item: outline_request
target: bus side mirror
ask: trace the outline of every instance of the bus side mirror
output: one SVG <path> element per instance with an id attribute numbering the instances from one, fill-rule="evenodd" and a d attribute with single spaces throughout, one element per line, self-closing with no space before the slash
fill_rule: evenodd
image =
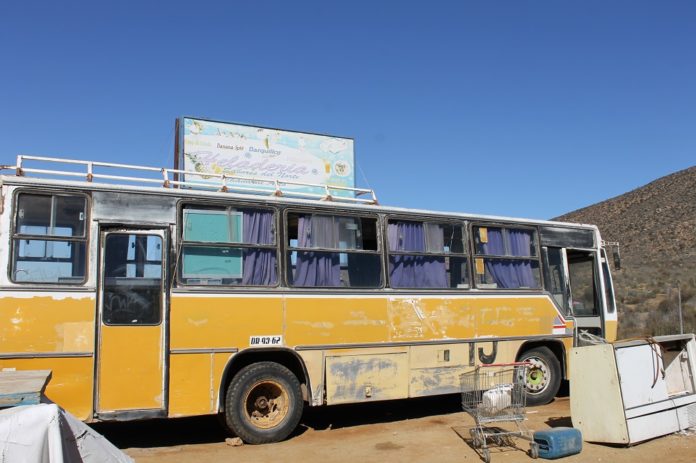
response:
<path id="1" fill-rule="evenodd" d="M 618 246 L 615 246 L 612 251 L 614 263 L 614 267 L 617 271 L 621 269 L 621 258 Z"/>

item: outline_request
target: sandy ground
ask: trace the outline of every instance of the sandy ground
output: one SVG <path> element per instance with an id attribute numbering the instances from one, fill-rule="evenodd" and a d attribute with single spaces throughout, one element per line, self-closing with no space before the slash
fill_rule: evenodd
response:
<path id="1" fill-rule="evenodd" d="M 245 445 L 236 447 L 225 444 L 226 437 L 216 417 L 206 417 L 126 423 L 101 423 L 93 426 L 138 462 L 167 462 L 174 461 L 204 463 L 224 461 L 243 462 L 277 461 L 282 462 L 400 462 L 475 462 L 482 461 L 470 444 L 469 429 L 474 423 L 471 417 L 461 411 L 459 395 L 434 398 L 306 409 L 300 426 L 294 435 L 284 442 L 257 446 Z M 585 443 L 581 454 L 563 459 L 568 462 L 696 462 L 696 432 L 665 436 L 629 448 Z M 532 430 L 571 425 L 568 397 L 557 399 L 549 405 L 528 409 L 526 426 Z M 525 452 L 529 447 L 528 441 L 516 440 L 520 448 L 492 449 L 490 461 L 512 463 L 532 460 Z"/>

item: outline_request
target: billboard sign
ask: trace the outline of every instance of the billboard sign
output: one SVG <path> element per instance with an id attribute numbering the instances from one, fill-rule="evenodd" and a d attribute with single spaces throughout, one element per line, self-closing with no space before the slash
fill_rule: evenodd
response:
<path id="1" fill-rule="evenodd" d="M 212 173 L 263 179 L 339 186 L 353 188 L 355 184 L 354 169 L 354 139 L 258 127 L 185 117 L 180 120 L 179 169 L 204 174 Z M 283 189 L 309 193 L 324 193 L 323 189 L 306 186 L 283 185 Z M 230 179 L 227 184 L 249 185 L 249 181 Z M 337 196 L 354 196 L 353 192 L 337 190 L 333 193 Z M 264 182 L 253 186 L 273 190 L 273 185 Z M 219 179 L 209 178 L 210 183 L 219 183 Z M 190 180 L 205 181 L 205 177 L 197 177 Z"/>

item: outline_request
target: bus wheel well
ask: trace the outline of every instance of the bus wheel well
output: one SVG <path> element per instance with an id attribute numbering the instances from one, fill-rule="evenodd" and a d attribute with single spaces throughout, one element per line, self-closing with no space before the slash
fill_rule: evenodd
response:
<path id="1" fill-rule="evenodd" d="M 561 369 L 561 374 L 562 378 L 566 378 L 566 373 L 565 350 L 564 346 L 561 342 L 545 340 L 541 340 L 539 341 L 533 341 L 525 342 L 520 348 L 516 356 L 516 360 L 520 359 L 524 353 L 537 347 L 544 347 L 549 348 L 559 362 Z"/>
<path id="2" fill-rule="evenodd" d="M 290 370 L 298 379 L 301 385 L 303 400 L 308 401 L 308 385 L 306 369 L 302 361 L 295 352 L 287 350 L 265 349 L 258 349 L 256 350 L 246 350 L 234 355 L 227 365 L 221 381 L 220 392 L 220 398 L 218 410 L 221 411 L 225 408 L 224 400 L 228 386 L 234 377 L 240 370 L 249 365 L 260 362 L 273 362 L 284 366 Z"/>

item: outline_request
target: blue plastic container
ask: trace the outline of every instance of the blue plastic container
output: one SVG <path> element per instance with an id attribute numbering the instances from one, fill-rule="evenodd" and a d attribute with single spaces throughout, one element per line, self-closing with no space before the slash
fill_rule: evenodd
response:
<path id="1" fill-rule="evenodd" d="M 567 427 L 559 427 L 546 430 L 534 432 L 534 440 L 538 445 L 538 451 L 539 457 L 546 459 L 556 459 L 580 453 L 582 449 L 582 435 L 579 429 Z"/>

